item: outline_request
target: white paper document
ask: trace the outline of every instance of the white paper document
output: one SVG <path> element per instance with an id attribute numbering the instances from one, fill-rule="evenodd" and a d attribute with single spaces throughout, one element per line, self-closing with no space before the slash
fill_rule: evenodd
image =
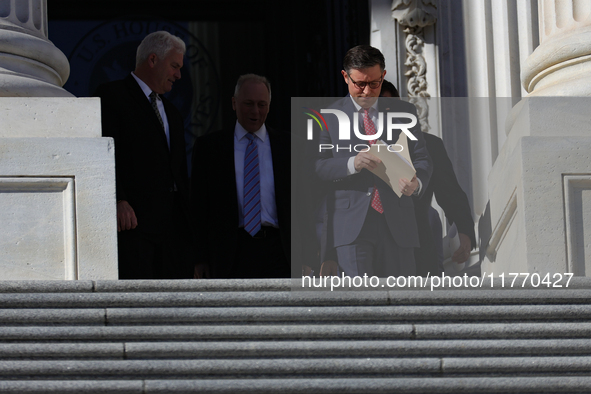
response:
<path id="1" fill-rule="evenodd" d="M 404 178 L 410 181 L 415 176 L 416 172 L 410 158 L 408 147 L 407 139 L 405 134 L 402 132 L 397 142 L 388 149 L 388 145 L 379 139 L 376 144 L 371 145 L 369 152 L 379 158 L 382 162 L 372 172 L 379 177 L 400 197 L 402 196 L 398 183 L 399 179 Z"/>

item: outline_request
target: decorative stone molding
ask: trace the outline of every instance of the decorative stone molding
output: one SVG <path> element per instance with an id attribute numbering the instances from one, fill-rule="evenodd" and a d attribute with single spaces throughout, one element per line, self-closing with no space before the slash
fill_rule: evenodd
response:
<path id="1" fill-rule="evenodd" d="M 35 210 L 17 210 L 3 209 L 1 214 L 4 225 L 2 232 L 3 236 L 0 245 L 3 273 L 7 270 L 23 270 L 21 268 L 3 266 L 7 262 L 13 262 L 25 258 L 29 259 L 28 267 L 34 266 L 32 269 L 39 278 L 48 277 L 54 279 L 61 279 L 72 280 L 78 279 L 78 264 L 76 244 L 76 229 L 75 184 L 73 177 L 0 177 L 0 203 L 3 207 L 18 206 L 18 200 L 36 206 Z M 39 245 L 44 245 L 43 251 L 39 253 Z M 24 226 L 28 227 L 26 232 L 21 230 Z M 48 246 L 53 243 L 53 247 Z"/>
<path id="2" fill-rule="evenodd" d="M 563 175 L 563 181 L 565 209 L 565 222 L 568 272 L 571 272 L 578 276 L 587 276 L 589 273 L 589 255 L 590 253 L 588 245 L 585 241 L 585 229 L 588 228 L 591 217 L 591 211 L 586 198 L 591 190 L 591 174 L 577 174 L 575 175 Z"/>
<path id="3" fill-rule="evenodd" d="M 486 255 L 491 262 L 495 262 L 498 250 L 502 242 L 507 235 L 511 226 L 513 223 L 517 215 L 517 195 L 516 190 L 513 190 L 505 208 L 501 214 L 497 223 L 491 234 L 486 252 Z"/>
<path id="4" fill-rule="evenodd" d="M 423 28 L 427 26 L 435 24 L 437 19 L 437 0 L 393 0 L 392 5 L 392 17 L 400 23 L 404 27 L 418 27 Z"/>
<path id="5" fill-rule="evenodd" d="M 0 1 L 0 96 L 11 97 L 15 96 L 28 97 L 72 97 L 70 93 L 61 88 L 68 79 L 70 67 L 66 56 L 47 39 L 47 6 L 45 0 L 25 0 L 11 1 Z"/>
<path id="6" fill-rule="evenodd" d="M 427 64 L 422 53 L 424 42 L 421 36 L 423 27 L 408 27 L 404 29 L 406 36 L 405 44 L 407 52 L 405 64 L 408 68 L 404 75 L 407 77 L 407 90 L 411 102 L 416 105 L 419 119 L 422 131 L 427 132 L 430 128 L 428 121 L 429 108 L 426 98 L 431 97 L 427 92 L 427 83 L 426 74 Z M 414 32 L 420 28 L 421 32 Z"/>
<path id="7" fill-rule="evenodd" d="M 423 55 L 424 40 L 423 37 L 423 29 L 427 26 L 435 24 L 437 19 L 437 0 L 393 0 L 392 5 L 392 18 L 396 20 L 403 28 L 406 36 L 405 45 L 407 53 L 405 65 L 408 68 L 404 75 L 407 77 L 407 90 L 412 102 L 417 106 L 418 114 L 422 130 L 426 133 L 430 128 L 428 121 L 429 108 L 425 98 L 431 97 L 427 92 L 427 81 L 426 76 L 427 64 Z"/>

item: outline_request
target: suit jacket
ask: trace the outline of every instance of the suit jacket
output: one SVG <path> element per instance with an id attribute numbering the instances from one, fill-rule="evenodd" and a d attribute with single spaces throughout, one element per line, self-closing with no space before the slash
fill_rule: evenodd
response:
<path id="1" fill-rule="evenodd" d="M 192 188 L 194 192 L 191 199 L 196 233 L 197 262 L 210 264 L 213 277 L 227 277 L 235 259 L 239 220 L 239 213 L 234 158 L 234 129 L 212 133 L 198 138 L 195 142 L 192 158 Z M 290 134 L 267 127 L 268 136 L 270 140 L 274 177 L 275 199 L 282 245 L 288 261 L 290 257 L 291 209 L 290 156 L 291 158 Z"/>
<path id="2" fill-rule="evenodd" d="M 167 233 L 172 225 L 172 190 L 176 187 L 185 204 L 185 211 L 188 207 L 189 187 L 187 171 L 183 120 L 181 115 L 171 102 L 162 97 L 170 129 L 170 151 L 162 127 L 150 103 L 133 77 L 129 75 L 125 79 L 104 84 L 99 87 L 94 95 L 101 97 L 101 107 L 103 136 L 112 137 L 115 143 L 116 177 L 116 186 L 117 200 L 126 200 L 134 210 L 138 221 L 137 231 L 160 234 Z"/>
<path id="3" fill-rule="evenodd" d="M 449 222 L 455 224 L 459 232 L 470 236 L 473 249 L 476 245 L 474 224 L 468 199 L 465 192 L 461 188 L 458 182 L 451 162 L 444 147 L 443 142 L 440 138 L 429 134 L 424 134 L 426 145 L 433 162 L 433 173 L 429 184 L 421 198 L 416 199 L 415 208 L 419 230 L 420 243 L 421 247 L 415 251 L 415 255 L 417 267 L 417 274 L 427 275 L 426 273 L 436 274 L 441 271 L 438 266 L 434 240 L 433 235 L 428 219 L 428 212 L 433 196 L 437 199 L 437 203 L 442 207 Z"/>
<path id="4" fill-rule="evenodd" d="M 378 188 L 384 209 L 384 214 L 393 238 L 399 247 L 419 247 L 419 240 L 412 198 L 404 195 L 400 199 L 389 186 L 369 171 L 365 170 L 353 175 L 347 175 L 347 161 L 358 153 L 353 150 L 340 149 L 340 150 L 324 150 L 319 153 L 316 163 L 316 172 L 322 180 L 332 182 L 332 188 L 327 197 L 329 234 L 326 241 L 329 248 L 353 243 L 360 232 L 366 217 L 375 184 Z M 411 131 L 417 137 L 417 141 L 408 140 L 410 155 L 418 177 L 422 183 L 422 191 L 428 186 L 432 170 L 431 161 L 428 155 L 420 128 L 418 124 Z M 339 128 L 335 115 L 325 115 L 329 132 L 322 132 L 319 139 L 320 144 L 346 145 L 367 144 L 367 141 L 359 140 L 352 131 L 350 141 L 339 141 Z M 356 109 L 348 95 L 334 104 L 332 108 L 341 110 L 348 115 L 351 122 Z M 389 112 L 403 112 L 416 114 L 416 108 L 411 104 L 398 100 L 396 108 L 389 109 Z M 395 130 L 390 141 L 384 129 L 381 139 L 388 143 L 396 143 L 401 130 Z"/>

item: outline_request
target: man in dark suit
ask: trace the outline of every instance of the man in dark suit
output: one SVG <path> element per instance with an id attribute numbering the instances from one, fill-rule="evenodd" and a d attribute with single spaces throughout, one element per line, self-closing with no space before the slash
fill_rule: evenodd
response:
<path id="1" fill-rule="evenodd" d="M 316 172 L 321 179 L 333 184 L 327 200 L 327 248 L 334 248 L 340 270 L 350 276 L 367 274 L 381 276 L 415 275 L 414 248 L 419 245 L 417 229 L 411 195 L 422 193 L 428 184 L 432 169 L 430 160 L 418 124 L 410 129 L 416 140 L 408 139 L 409 152 L 417 175 L 410 180 L 404 178 L 392 182 L 394 187 L 398 187 L 402 194 L 400 199 L 390 187 L 370 171 L 382 163 L 376 156 L 364 151 L 358 153 L 353 149 L 325 149 L 320 152 L 316 162 Z M 342 74 L 348 86 L 349 95 L 331 106 L 347 114 L 352 123 L 354 112 L 359 114 L 359 129 L 363 129 L 366 135 L 374 134 L 378 128 L 377 121 L 380 110 L 377 100 L 386 72 L 384 58 L 380 51 L 370 46 L 364 45 L 350 49 L 345 56 Z M 328 132 L 321 133 L 320 144 L 354 146 L 373 143 L 351 133 L 351 140 L 339 141 L 339 127 L 335 116 L 326 115 Z M 393 112 L 416 113 L 414 106 L 401 102 Z M 384 132 L 380 138 L 391 145 L 399 139 L 400 129 L 395 129 L 390 140 Z"/>
<path id="2" fill-rule="evenodd" d="M 177 109 L 166 98 L 159 96 L 171 90 L 174 82 L 179 79 L 185 51 L 185 43 L 180 39 L 162 30 L 148 35 L 139 46 L 136 55 L 136 70 L 125 79 L 104 84 L 97 89 L 96 95 L 101 98 L 103 136 L 114 138 L 115 148 L 118 238 L 119 279 L 150 279 L 190 277 L 191 269 L 187 262 L 190 234 L 187 215 L 189 192 L 185 148 L 183 119 Z"/>
<path id="3" fill-rule="evenodd" d="M 470 252 L 476 245 L 474 226 L 471 210 L 466 193 L 461 189 L 454 172 L 453 167 L 441 139 L 433 135 L 425 133 L 424 136 L 429 153 L 433 161 L 433 172 L 430 183 L 422 197 L 415 202 L 415 209 L 419 226 L 419 233 L 421 246 L 415 253 L 417 264 L 418 274 L 426 276 L 429 271 L 431 275 L 441 273 L 441 268 L 437 263 L 436 251 L 431 229 L 428 225 L 428 214 L 433 195 L 437 199 L 437 203 L 442 207 L 450 223 L 455 223 L 459 234 L 460 245 L 452 256 L 452 261 L 459 263 L 465 262 L 470 256 Z"/>
<path id="4" fill-rule="evenodd" d="M 269 278 L 290 276 L 290 134 L 269 128 L 265 124 L 271 101 L 271 89 L 267 78 L 248 73 L 238 78 L 232 104 L 238 118 L 234 129 L 216 132 L 196 139 L 192 158 L 192 186 L 194 190 L 191 201 L 196 229 L 196 277 L 231 278 Z"/>
<path id="5" fill-rule="evenodd" d="M 476 245 L 474 226 L 471 210 L 466 194 L 461 188 L 458 182 L 451 162 L 442 141 L 439 137 L 424 132 L 426 146 L 433 163 L 433 172 L 429 184 L 421 198 L 415 199 L 415 212 L 419 231 L 420 247 L 415 250 L 415 256 L 417 267 L 417 274 L 424 276 L 441 274 L 436 243 L 442 241 L 434 238 L 434 233 L 429 218 L 432 199 L 434 195 L 450 223 L 455 223 L 459 234 L 460 245 L 452 256 L 452 261 L 462 263 L 469 259 L 470 252 Z M 384 81 L 381 97 L 391 97 L 398 98 L 399 94 L 396 88 L 389 81 Z"/>

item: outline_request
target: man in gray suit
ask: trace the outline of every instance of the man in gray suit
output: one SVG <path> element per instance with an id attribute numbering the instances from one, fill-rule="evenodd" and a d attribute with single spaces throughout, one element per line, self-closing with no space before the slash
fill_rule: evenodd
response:
<path id="1" fill-rule="evenodd" d="M 409 152 L 417 175 L 411 179 L 401 179 L 392 187 L 398 187 L 402 193 L 400 199 L 390 187 L 370 171 L 380 165 L 380 159 L 368 152 L 357 152 L 353 149 L 323 149 L 316 159 L 316 172 L 322 181 L 330 182 L 331 187 L 327 197 L 327 203 L 325 248 L 335 252 L 340 271 L 350 276 L 363 275 L 391 276 L 412 275 L 416 273 L 413 248 L 419 246 L 417 227 L 411 195 L 418 195 L 427 188 L 432 169 L 431 162 L 418 124 L 410 130 L 417 140 L 408 140 Z M 377 122 L 380 109 L 378 101 L 382 83 L 386 74 L 384 57 L 378 49 L 363 44 L 349 50 L 344 59 L 342 74 L 350 93 L 330 107 L 346 113 L 352 122 L 356 111 L 359 115 L 359 128 L 367 135 L 374 134 L 378 128 Z M 319 144 L 349 146 L 361 145 L 369 143 L 351 132 L 351 140 L 339 141 L 339 127 L 336 116 L 326 115 L 328 132 L 321 133 Z M 417 113 L 414 105 L 400 101 L 396 108 L 390 108 L 389 112 Z M 389 144 L 396 143 L 401 131 L 395 128 L 389 140 L 385 133 L 379 138 Z"/>

